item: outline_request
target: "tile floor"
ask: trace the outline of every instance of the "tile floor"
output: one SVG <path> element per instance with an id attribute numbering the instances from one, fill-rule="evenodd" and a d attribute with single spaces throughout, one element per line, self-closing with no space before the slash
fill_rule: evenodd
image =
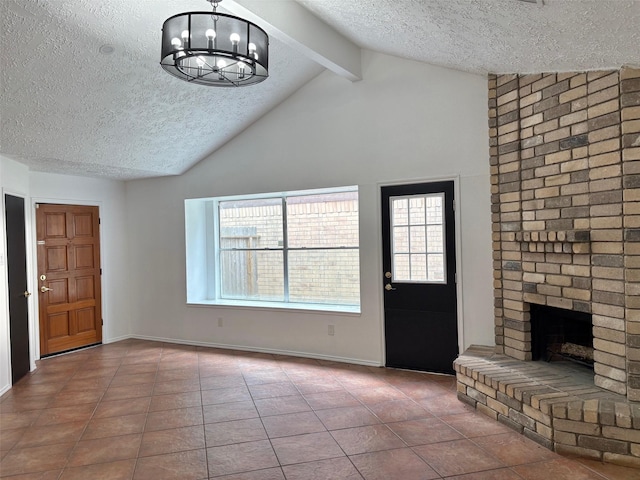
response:
<path id="1" fill-rule="evenodd" d="M 298 358 L 129 340 L 38 361 L 38 370 L 24 378 L 0 399 L 0 477 L 18 480 L 169 479 L 192 480 L 218 479 L 225 480 L 423 480 L 444 478 L 474 480 L 564 480 L 640 479 L 640 471 L 592 461 L 563 458 L 476 412 L 457 400 L 454 377 L 367 367 Z"/>

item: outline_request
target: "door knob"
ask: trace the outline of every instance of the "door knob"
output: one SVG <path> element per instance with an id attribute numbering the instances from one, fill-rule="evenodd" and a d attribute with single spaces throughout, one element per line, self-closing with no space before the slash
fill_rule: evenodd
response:
<path id="1" fill-rule="evenodd" d="M 386 284 L 384 288 L 385 288 L 385 290 L 389 291 L 393 290 L 397 290 L 390 284 Z"/>
<path id="2" fill-rule="evenodd" d="M 41 292 L 45 293 L 49 291 L 52 291 L 52 289 L 45 286 L 42 286 L 40 290 L 41 290 Z"/>
<path id="3" fill-rule="evenodd" d="M 25 298 L 29 298 L 27 297 L 31 296 L 31 292 L 27 291 L 26 290 L 23 294 Z"/>
<path id="4" fill-rule="evenodd" d="M 392 277 L 392 273 L 390 272 L 385 272 L 385 278 L 390 279 Z"/>

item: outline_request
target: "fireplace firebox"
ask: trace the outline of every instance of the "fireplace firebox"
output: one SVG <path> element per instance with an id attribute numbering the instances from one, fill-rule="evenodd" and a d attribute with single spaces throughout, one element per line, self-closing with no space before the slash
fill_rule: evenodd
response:
<path id="1" fill-rule="evenodd" d="M 542 360 L 547 361 L 566 360 L 585 365 L 593 368 L 593 339 L 592 316 L 588 313 L 540 305 L 531 304 L 530 308 L 532 335 L 532 360 Z"/>

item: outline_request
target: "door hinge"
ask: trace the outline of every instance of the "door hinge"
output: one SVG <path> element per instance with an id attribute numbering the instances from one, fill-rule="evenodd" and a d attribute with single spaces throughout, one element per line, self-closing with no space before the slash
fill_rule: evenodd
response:
<path id="1" fill-rule="evenodd" d="M 458 283 L 457 272 L 454 274 L 454 283 L 458 284 L 456 283 Z"/>
<path id="2" fill-rule="evenodd" d="M 99 226 L 101 223 L 101 219 L 99 216 L 98 220 Z"/>
<path id="3" fill-rule="evenodd" d="M 100 275 L 102 275 L 102 268 L 100 268 Z"/>
<path id="4" fill-rule="evenodd" d="M 453 200 L 453 210 L 456 211 L 456 200 Z"/>
<path id="5" fill-rule="evenodd" d="M 104 323 L 104 321 L 102 318 L 101 320 L 101 324 L 103 327 Z"/>

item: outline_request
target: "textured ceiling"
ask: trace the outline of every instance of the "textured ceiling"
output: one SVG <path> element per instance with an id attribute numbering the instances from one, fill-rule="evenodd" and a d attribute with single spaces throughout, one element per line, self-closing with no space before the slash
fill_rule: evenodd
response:
<path id="1" fill-rule="evenodd" d="M 540 0 L 536 3 L 511 0 L 297 0 L 341 33 L 362 47 L 419 61 L 477 73 L 531 73 L 557 71 L 570 71 L 618 68 L 625 64 L 640 64 L 640 0 Z"/>
<path id="2" fill-rule="evenodd" d="M 159 40 L 162 23 L 169 16 L 186 11 L 210 9 L 205 0 L 0 0 L 0 154 L 27 164 L 34 170 L 123 179 L 180 174 L 224 144 L 323 70 L 318 64 L 271 36 L 270 79 L 258 85 L 239 89 L 219 89 L 187 84 L 168 75 L 159 67 Z M 560 71 L 618 68 L 624 64 L 640 64 L 640 1 L 620 0 L 544 0 L 544 6 L 513 0 L 297 0 L 301 4 L 359 46 L 397 56 L 476 73 Z M 107 43 L 116 49 L 112 55 L 101 55 L 98 50 Z"/>

